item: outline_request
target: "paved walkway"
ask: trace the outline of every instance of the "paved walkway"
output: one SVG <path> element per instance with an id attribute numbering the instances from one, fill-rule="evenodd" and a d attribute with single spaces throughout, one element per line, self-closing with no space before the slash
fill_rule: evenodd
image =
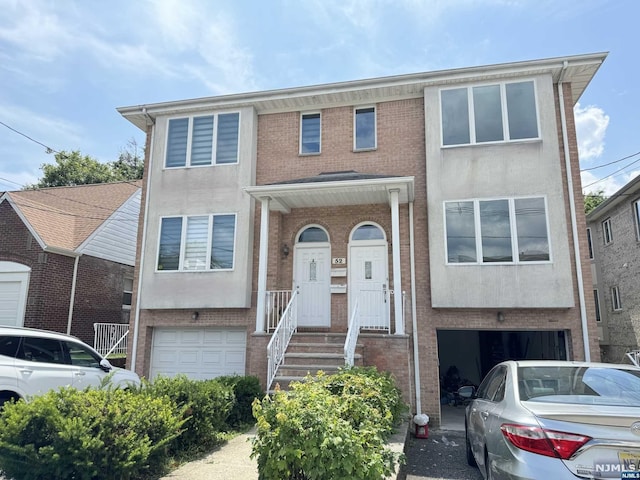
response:
<path id="1" fill-rule="evenodd" d="M 258 480 L 257 459 L 250 459 L 251 449 L 250 439 L 256 435 L 255 429 L 235 437 L 202 459 L 185 464 L 160 480 Z M 403 452 L 407 438 L 408 424 L 401 426 L 396 434 L 392 436 L 388 444 L 391 449 L 396 452 Z M 389 480 L 401 478 L 397 472 Z"/>

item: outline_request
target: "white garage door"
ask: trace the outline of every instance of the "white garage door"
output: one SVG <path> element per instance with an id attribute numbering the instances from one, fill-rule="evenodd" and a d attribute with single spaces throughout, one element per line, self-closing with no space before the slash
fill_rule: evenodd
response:
<path id="1" fill-rule="evenodd" d="M 0 325 L 19 326 L 23 326 L 25 310 L 30 268 L 23 265 L 11 262 L 0 262 Z"/>
<path id="2" fill-rule="evenodd" d="M 158 375 L 169 376 L 184 374 L 193 379 L 208 379 L 226 375 L 245 375 L 246 341 L 246 331 L 236 329 L 201 328 L 154 328 L 151 358 L 150 378 Z"/>

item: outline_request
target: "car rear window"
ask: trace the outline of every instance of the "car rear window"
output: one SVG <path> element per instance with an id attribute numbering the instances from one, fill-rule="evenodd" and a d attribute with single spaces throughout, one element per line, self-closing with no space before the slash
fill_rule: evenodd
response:
<path id="1" fill-rule="evenodd" d="M 520 399 L 524 401 L 532 401 L 562 403 L 589 404 L 624 406 L 638 406 L 640 402 L 640 371 L 623 368 L 596 366 L 570 366 L 518 367 L 518 386 Z"/>
<path id="2" fill-rule="evenodd" d="M 17 353 L 20 342 L 21 337 L 13 336 L 0 336 L 0 355 L 2 355 L 15 358 Z"/>

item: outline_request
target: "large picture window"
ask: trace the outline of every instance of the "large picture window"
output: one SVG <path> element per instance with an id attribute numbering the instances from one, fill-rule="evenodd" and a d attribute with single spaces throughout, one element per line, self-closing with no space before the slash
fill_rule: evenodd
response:
<path id="1" fill-rule="evenodd" d="M 166 217 L 161 220 L 159 248 L 157 270 L 180 270 L 184 271 L 205 270 L 228 270 L 233 268 L 234 258 L 236 214 L 225 214 L 223 215 L 211 215 L 180 217 Z"/>
<path id="2" fill-rule="evenodd" d="M 535 95 L 534 81 L 447 89 L 441 91 L 442 141 L 444 146 L 510 141 L 526 139 L 537 139 L 539 135 Z"/>
<path id="3" fill-rule="evenodd" d="M 233 113 L 223 113 L 212 115 L 172 119 L 168 121 L 167 141 L 165 167 L 169 168 L 229 164 L 238 163 L 239 112 Z"/>
<path id="4" fill-rule="evenodd" d="M 508 263 L 545 262 L 550 260 L 550 252 L 545 199 L 540 197 L 534 198 L 519 198 L 446 202 L 444 206 L 446 236 L 447 262 L 451 264 L 466 263 Z"/>

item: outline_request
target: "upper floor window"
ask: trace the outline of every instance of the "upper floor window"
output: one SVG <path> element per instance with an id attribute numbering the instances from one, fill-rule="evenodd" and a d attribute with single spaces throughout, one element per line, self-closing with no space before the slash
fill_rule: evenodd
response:
<path id="1" fill-rule="evenodd" d="M 589 254 L 589 258 L 592 259 L 594 258 L 593 247 L 592 239 L 591 228 L 587 228 L 587 238 Z"/>
<path id="2" fill-rule="evenodd" d="M 449 89 L 441 91 L 442 139 L 443 145 L 459 145 L 520 140 L 525 139 L 535 139 L 539 137 L 534 81 L 521 82 Z"/>
<path id="3" fill-rule="evenodd" d="M 233 268 L 234 259 L 236 214 L 225 214 L 223 215 L 212 215 L 177 217 L 166 217 L 161 219 L 160 237 L 157 266 L 157 270 L 228 270 Z"/>
<path id="4" fill-rule="evenodd" d="M 130 310 L 132 304 L 133 282 L 133 278 L 124 278 L 123 283 L 123 299 L 122 301 L 123 305 L 123 309 Z"/>
<path id="5" fill-rule="evenodd" d="M 368 107 L 364 108 L 356 108 L 354 111 L 354 150 L 363 150 L 374 149 L 377 147 L 376 138 L 376 114 L 375 107 Z"/>
<path id="6" fill-rule="evenodd" d="M 301 114 L 300 143 L 300 154 L 316 154 L 321 152 L 321 117 L 320 113 L 313 113 L 309 114 Z"/>
<path id="7" fill-rule="evenodd" d="M 451 264 L 464 263 L 514 263 L 550 261 L 550 253 L 545 198 L 519 198 L 488 200 L 476 200 L 449 202 L 444 204 L 447 254 L 447 262 Z"/>
<path id="8" fill-rule="evenodd" d="M 611 219 L 609 218 L 602 222 L 603 236 L 604 243 L 605 245 L 609 244 L 613 241 L 612 234 Z"/>
<path id="9" fill-rule="evenodd" d="M 168 123 L 167 142 L 165 167 L 169 168 L 174 167 L 200 166 L 238 163 L 239 112 L 171 119 Z"/>
<path id="10" fill-rule="evenodd" d="M 611 288 L 612 306 L 613 311 L 618 311 L 622 310 L 622 307 L 619 289 L 618 285 Z"/>
<path id="11" fill-rule="evenodd" d="M 594 297 L 595 313 L 596 317 L 596 321 L 600 322 L 601 321 L 601 317 L 600 304 L 598 291 L 599 290 L 595 289 L 593 291 Z"/>
<path id="12" fill-rule="evenodd" d="M 633 202 L 633 206 L 634 218 L 636 230 L 636 239 L 640 241 L 640 200 L 637 200 Z"/>

